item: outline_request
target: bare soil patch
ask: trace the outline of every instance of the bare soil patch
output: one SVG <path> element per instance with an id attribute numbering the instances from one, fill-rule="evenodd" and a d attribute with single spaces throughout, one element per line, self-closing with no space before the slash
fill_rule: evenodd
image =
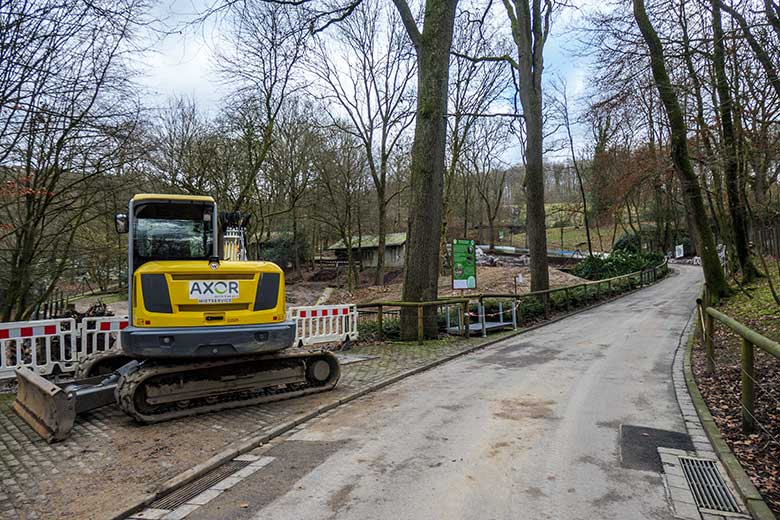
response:
<path id="1" fill-rule="evenodd" d="M 514 281 L 518 273 L 523 275 L 523 282 L 517 285 L 517 292 L 522 294 L 530 291 L 530 271 L 528 267 L 500 266 L 477 266 L 477 290 L 452 290 L 450 276 L 440 276 L 438 286 L 439 297 L 451 297 L 476 295 L 482 293 L 500 293 L 504 294 L 513 293 L 515 289 Z M 381 286 L 370 285 L 361 287 L 350 292 L 345 289 L 339 289 L 334 292 L 328 302 L 339 303 L 356 303 L 380 301 L 387 300 L 396 301 L 401 299 L 402 285 L 402 277 L 398 276 L 392 283 Z M 550 268 L 550 287 L 561 287 L 586 282 L 582 279 L 554 268 Z"/>

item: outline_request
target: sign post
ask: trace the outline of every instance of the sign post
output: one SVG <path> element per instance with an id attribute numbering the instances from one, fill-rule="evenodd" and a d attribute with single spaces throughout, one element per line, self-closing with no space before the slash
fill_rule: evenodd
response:
<path id="1" fill-rule="evenodd" d="M 476 246 L 474 240 L 454 239 L 452 245 L 453 260 L 452 279 L 452 289 L 476 289 Z"/>

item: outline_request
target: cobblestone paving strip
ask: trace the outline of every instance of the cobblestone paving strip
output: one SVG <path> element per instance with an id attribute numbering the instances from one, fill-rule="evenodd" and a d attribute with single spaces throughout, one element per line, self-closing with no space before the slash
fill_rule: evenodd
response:
<path id="1" fill-rule="evenodd" d="M 407 371 L 499 338 L 497 333 L 485 338 L 470 339 L 450 338 L 420 345 L 393 343 L 354 346 L 348 353 L 379 356 L 375 359 L 343 366 L 341 379 L 335 391 L 294 400 L 231 410 L 141 427 L 115 407 L 107 407 L 79 418 L 69 438 L 62 442 L 50 445 L 41 440 L 12 410 L 13 394 L 0 394 L 0 519 L 75 518 L 104 518 L 123 506 L 136 502 L 163 482 L 213 455 L 231 443 L 246 437 L 265 433 L 275 426 L 323 405 Z"/>

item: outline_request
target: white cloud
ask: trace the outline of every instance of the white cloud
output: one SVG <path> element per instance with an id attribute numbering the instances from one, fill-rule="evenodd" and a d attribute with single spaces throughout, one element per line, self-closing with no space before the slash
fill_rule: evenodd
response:
<path id="1" fill-rule="evenodd" d="M 141 83 L 148 91 L 150 105 L 159 106 L 165 105 L 171 96 L 186 96 L 194 98 L 205 111 L 212 112 L 218 109 L 220 100 L 226 91 L 214 69 L 214 49 L 220 37 L 218 27 L 211 19 L 202 25 L 188 25 L 204 7 L 200 2 L 185 0 L 176 0 L 169 4 L 158 6 L 156 16 L 170 29 L 181 29 L 181 31 L 161 36 L 157 34 L 146 43 L 150 48 L 141 67 Z"/>

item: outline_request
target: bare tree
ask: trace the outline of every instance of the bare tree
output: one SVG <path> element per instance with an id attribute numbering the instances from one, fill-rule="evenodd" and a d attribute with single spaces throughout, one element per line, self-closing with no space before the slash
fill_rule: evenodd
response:
<path id="1" fill-rule="evenodd" d="M 721 0 L 715 0 L 720 8 L 727 12 L 739 25 L 746 39 L 758 60 L 764 69 L 771 85 L 780 96 L 780 71 L 778 71 L 777 62 L 772 57 L 770 53 L 765 46 L 761 44 L 750 24 L 743 14 L 736 8 Z M 779 38 L 780 36 L 780 30 L 777 21 L 778 6 L 773 4 L 772 0 L 765 0 L 766 10 L 767 17 Z"/>
<path id="2" fill-rule="evenodd" d="M 300 61 L 307 51 L 308 17 L 304 9 L 284 2 L 267 2 L 245 3 L 229 4 L 227 18 L 230 29 L 228 36 L 230 47 L 219 53 L 218 66 L 225 77 L 235 88 L 235 106 L 240 113 L 252 117 L 251 135 L 244 135 L 251 138 L 251 161 L 246 169 L 235 178 L 230 203 L 233 211 L 240 211 L 255 193 L 258 179 L 272 144 L 276 120 L 286 99 L 303 87 L 299 69 Z"/>
<path id="3" fill-rule="evenodd" d="M 366 175 L 366 165 L 361 144 L 353 135 L 336 131 L 331 133 L 326 140 L 327 144 L 316 162 L 316 186 L 318 195 L 315 204 L 315 211 L 312 216 L 321 223 L 335 231 L 345 246 L 347 254 L 347 287 L 350 292 L 358 285 L 358 273 L 355 267 L 356 262 L 354 248 L 359 245 L 354 242 L 354 234 L 363 181 Z"/>
<path id="4" fill-rule="evenodd" d="M 315 175 L 315 164 L 317 160 L 317 153 L 322 137 L 316 128 L 320 123 L 314 115 L 312 106 L 301 101 L 287 103 L 280 116 L 276 128 L 276 134 L 268 160 L 267 176 L 270 184 L 277 186 L 276 192 L 283 197 L 280 206 L 272 215 L 266 214 L 265 218 L 289 212 L 292 225 L 292 261 L 294 270 L 298 272 L 301 253 L 299 249 L 301 240 L 299 221 L 301 206 L 310 190 L 310 186 Z"/>
<path id="5" fill-rule="evenodd" d="M 375 285 L 384 284 L 384 260 L 388 205 L 400 191 L 388 192 L 388 177 L 392 158 L 402 137 L 413 121 L 413 98 L 410 92 L 415 74 L 413 48 L 405 34 L 396 10 L 384 8 L 374 0 L 365 0 L 352 14 L 335 29 L 336 49 L 321 37 L 317 50 L 312 55 L 311 68 L 325 87 L 326 99 L 333 100 L 348 119 L 347 125 L 341 125 L 339 116 L 328 110 L 332 123 L 342 131 L 351 134 L 362 143 L 377 199 L 378 227 L 378 247 Z M 333 59 L 334 49 L 338 54 L 338 60 Z"/>
<path id="6" fill-rule="evenodd" d="M 445 258 L 447 254 L 447 228 L 450 217 L 454 183 L 459 169 L 463 172 L 461 179 L 468 184 L 470 178 L 467 171 L 461 167 L 462 156 L 466 142 L 480 118 L 505 116 L 491 111 L 509 86 L 511 79 L 505 66 L 501 63 L 472 60 L 470 56 L 482 56 L 496 53 L 498 36 L 485 37 L 479 29 L 478 23 L 470 19 L 467 13 L 463 13 L 458 17 L 453 45 L 452 69 L 449 89 L 448 146 L 447 168 L 445 174 L 443 205 L 442 238 L 441 251 Z M 467 190 L 464 195 L 467 199 L 469 194 Z"/>
<path id="7" fill-rule="evenodd" d="M 525 148 L 527 207 L 527 233 L 529 244 L 531 279 L 531 291 L 546 290 L 549 286 L 549 277 L 547 257 L 543 154 L 544 150 L 544 131 L 542 78 L 544 46 L 549 33 L 554 4 L 552 0 L 503 0 L 517 54 L 515 58 L 507 55 L 496 58 L 508 62 L 517 73 L 517 87 L 522 107 L 525 124 Z"/>
<path id="8" fill-rule="evenodd" d="M 725 173 L 727 184 L 727 192 L 735 247 L 744 282 L 750 282 L 760 274 L 751 259 L 748 244 L 745 204 L 740 192 L 738 153 L 733 117 L 733 104 L 726 74 L 724 37 L 719 0 L 712 0 L 713 54 L 713 62 L 716 79 L 716 87 L 719 103 L 717 108 L 720 116 L 724 148 L 723 152 Z"/>
<path id="9" fill-rule="evenodd" d="M 452 43 L 457 0 L 425 0 L 422 32 L 418 27 L 407 2 L 403 0 L 393 0 L 417 54 L 417 103 L 414 141 L 411 154 L 410 207 L 402 300 L 409 301 L 434 301 L 438 296 L 439 251 L 442 215 L 443 182 L 445 167 L 447 95 L 450 50 Z M 403 308 L 401 315 L 401 331 L 403 340 L 415 338 L 417 316 L 414 308 Z M 424 313 L 424 331 L 426 337 L 436 337 L 438 330 L 435 307 L 426 307 Z"/>
<path id="10" fill-rule="evenodd" d="M 496 232 L 495 225 L 503 202 L 506 185 L 507 169 L 503 161 L 502 156 L 509 146 L 508 126 L 498 119 L 483 120 L 479 121 L 465 151 L 465 159 L 466 168 L 475 182 L 476 188 L 484 207 L 488 222 L 490 250 L 495 249 Z"/>
<path id="11" fill-rule="evenodd" d="M 695 228 L 706 281 L 712 293 L 717 297 L 727 295 L 730 291 L 717 255 L 714 238 L 709 225 L 699 185 L 689 157 L 687 141 L 687 131 L 680 105 L 666 69 L 662 44 L 648 16 L 643 0 L 633 0 L 633 10 L 635 19 L 650 52 L 651 66 L 654 79 L 670 123 L 672 158 L 683 188 L 686 206 L 690 212 Z"/>
<path id="12" fill-rule="evenodd" d="M 130 73 L 126 67 L 127 55 L 135 50 L 129 43 L 143 13 L 143 4 L 129 0 L 117 3 L 110 11 L 86 2 L 59 3 L 13 2 L 4 5 L 3 15 L 14 22 L 0 25 L 0 42 L 13 42 L 15 33 L 24 34 L 32 30 L 32 48 L 11 50 L 23 60 L 21 67 L 32 67 L 26 71 L 15 70 L 19 63 L 3 60 L 1 77 L 22 83 L 5 89 L 0 117 L 2 161 L 0 180 L 6 189 L 0 202 L 0 238 L 1 252 L 0 289 L 4 295 L 2 319 L 25 319 L 35 305 L 49 296 L 65 270 L 72 266 L 70 255 L 77 233 L 87 221 L 95 217 L 94 202 L 114 187 L 102 177 L 119 174 L 138 152 L 135 147 L 138 107 L 129 82 Z"/>
<path id="13" fill-rule="evenodd" d="M 584 224 L 586 232 L 586 237 L 589 255 L 593 256 L 592 240 L 591 240 L 588 210 L 586 193 L 583 181 L 583 176 L 576 156 L 569 108 L 567 88 L 566 82 L 561 79 L 553 88 L 556 95 L 553 102 L 561 119 L 567 135 L 570 155 L 572 163 L 577 179 L 582 206 Z"/>

